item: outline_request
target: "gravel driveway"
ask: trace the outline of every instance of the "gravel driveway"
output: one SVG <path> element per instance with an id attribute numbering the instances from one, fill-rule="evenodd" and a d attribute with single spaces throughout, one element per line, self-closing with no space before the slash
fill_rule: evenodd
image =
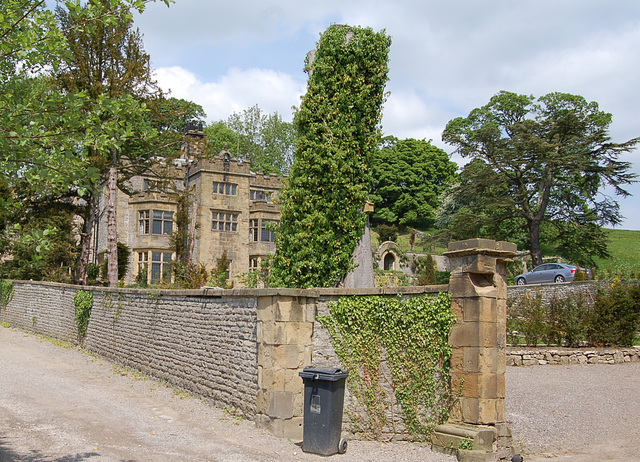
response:
<path id="1" fill-rule="evenodd" d="M 318 461 L 324 458 L 302 452 L 297 441 L 276 438 L 258 429 L 250 422 L 227 414 L 203 401 L 73 348 L 66 348 L 35 336 L 0 326 L 0 462 L 13 461 L 90 462 L 109 461 L 243 461 Z M 547 460 L 546 455 L 559 455 L 562 462 L 628 461 L 640 459 L 640 399 L 640 363 L 614 366 L 547 366 L 507 369 L 507 410 L 515 440 L 522 443 L 527 462 Z M 334 458 L 339 461 L 452 462 L 455 458 L 431 452 L 427 445 L 350 441 L 347 453 Z"/>

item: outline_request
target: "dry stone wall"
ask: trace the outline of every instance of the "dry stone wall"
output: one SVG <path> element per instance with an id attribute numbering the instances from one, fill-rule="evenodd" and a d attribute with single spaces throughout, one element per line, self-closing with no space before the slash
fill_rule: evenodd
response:
<path id="1" fill-rule="evenodd" d="M 199 291 L 146 291 L 126 289 L 84 288 L 93 292 L 94 301 L 84 345 L 88 350 L 122 365 L 139 370 L 149 375 L 210 399 L 217 405 L 241 411 L 249 417 L 255 415 L 258 375 L 256 331 L 257 321 L 257 296 L 236 291 L 226 291 L 224 295 Z M 16 327 L 74 343 L 78 343 L 73 297 L 80 287 L 49 283 L 14 281 L 14 298 L 0 314 L 0 320 Z"/>
<path id="2" fill-rule="evenodd" d="M 628 362 L 640 362 L 640 347 L 617 349 L 607 348 L 591 349 L 545 348 L 521 348 L 515 347 L 508 349 L 507 355 L 507 366 L 516 366 L 555 365 L 592 364 L 618 364 Z"/>

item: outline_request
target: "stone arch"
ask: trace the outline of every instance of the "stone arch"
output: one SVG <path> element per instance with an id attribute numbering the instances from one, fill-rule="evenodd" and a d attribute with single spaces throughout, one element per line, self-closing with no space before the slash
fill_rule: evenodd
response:
<path id="1" fill-rule="evenodd" d="M 382 243 L 378 249 L 378 268 L 381 270 L 392 270 L 397 271 L 401 270 L 400 265 L 400 248 L 395 242 L 391 241 L 387 241 Z"/>

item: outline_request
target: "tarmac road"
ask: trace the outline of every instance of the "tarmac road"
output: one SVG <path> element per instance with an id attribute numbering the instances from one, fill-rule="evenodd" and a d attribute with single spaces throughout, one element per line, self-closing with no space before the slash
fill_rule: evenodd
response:
<path id="1" fill-rule="evenodd" d="M 73 348 L 67 348 L 36 336 L 0 326 L 0 461 L 95 462 L 110 461 L 243 461 L 317 461 L 325 459 L 301 451 L 299 442 L 276 438 L 256 428 L 253 423 L 226 413 L 201 400 Z M 507 369 L 507 410 L 515 440 L 521 442 L 527 462 L 548 460 L 548 456 L 559 456 L 558 462 L 640 461 L 640 399 L 640 363 L 627 365 L 605 366 L 547 366 Z M 336 461 L 451 462 L 456 458 L 431 452 L 428 445 L 350 441 L 347 454 L 336 456 Z"/>

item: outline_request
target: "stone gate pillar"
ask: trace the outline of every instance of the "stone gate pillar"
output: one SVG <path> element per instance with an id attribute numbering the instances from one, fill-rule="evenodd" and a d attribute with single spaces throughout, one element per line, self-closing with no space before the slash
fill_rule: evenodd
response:
<path id="1" fill-rule="evenodd" d="M 516 255 L 516 244 L 485 239 L 472 239 L 451 243 L 445 254 L 449 259 L 452 270 L 449 288 L 452 298 L 452 310 L 458 319 L 450 334 L 452 349 L 450 376 L 453 392 L 461 391 L 459 402 L 453 410 L 449 424 L 437 427 L 433 438 L 434 446 L 455 449 L 460 460 L 465 460 L 461 455 L 469 453 L 469 460 L 490 461 L 511 457 L 510 433 L 506 425 L 505 406 L 506 336 L 506 308 L 507 296 L 506 263 Z M 468 449 L 469 441 L 473 441 L 473 450 Z M 459 444 L 464 440 L 468 440 L 464 445 Z"/>

